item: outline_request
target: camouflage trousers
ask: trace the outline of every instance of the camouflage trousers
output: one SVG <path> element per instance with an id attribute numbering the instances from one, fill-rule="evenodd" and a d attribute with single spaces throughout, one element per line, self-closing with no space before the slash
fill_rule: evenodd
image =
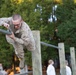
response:
<path id="1" fill-rule="evenodd" d="M 23 47 L 24 49 L 23 45 L 20 44 L 16 42 L 12 39 L 6 35 L 6 38 L 7 42 L 13 45 L 15 52 L 15 53 L 20 60 L 19 66 L 20 68 L 24 68 L 24 52 Z"/>

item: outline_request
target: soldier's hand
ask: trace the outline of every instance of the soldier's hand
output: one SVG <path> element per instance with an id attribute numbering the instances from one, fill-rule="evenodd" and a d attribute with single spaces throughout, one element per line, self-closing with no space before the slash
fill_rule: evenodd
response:
<path id="1" fill-rule="evenodd" d="M 9 28 L 9 24 L 8 23 L 4 23 L 3 26 L 8 29 Z"/>
<path id="2" fill-rule="evenodd" d="M 15 37 L 13 31 L 12 34 L 6 36 L 10 36 L 9 37 L 14 40 Z"/>

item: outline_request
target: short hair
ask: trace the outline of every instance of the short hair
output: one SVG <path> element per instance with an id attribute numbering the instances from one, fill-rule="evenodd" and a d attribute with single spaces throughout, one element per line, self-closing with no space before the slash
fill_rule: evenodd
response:
<path id="1" fill-rule="evenodd" d="M 66 60 L 65 59 L 65 64 L 68 65 L 68 61 Z"/>
<path id="2" fill-rule="evenodd" d="M 17 14 L 14 14 L 12 17 L 13 20 L 18 20 L 18 19 L 22 20 L 22 19 L 21 15 Z"/>
<path id="3" fill-rule="evenodd" d="M 50 59 L 48 62 L 50 64 L 54 63 L 52 62 L 54 61 Z"/>

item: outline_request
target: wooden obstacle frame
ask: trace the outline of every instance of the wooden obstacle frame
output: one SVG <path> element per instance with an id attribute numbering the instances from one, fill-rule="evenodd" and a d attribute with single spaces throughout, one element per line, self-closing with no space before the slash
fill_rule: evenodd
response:
<path id="1" fill-rule="evenodd" d="M 32 61 L 33 71 L 33 75 L 42 75 L 42 67 L 41 54 L 41 44 L 47 46 L 54 47 L 52 48 L 57 48 L 59 52 L 59 56 L 60 64 L 61 75 L 66 75 L 65 61 L 65 52 L 64 43 L 58 43 L 58 46 L 53 45 L 42 42 L 40 42 L 40 31 L 33 31 L 33 35 L 35 40 L 36 45 L 34 46 L 36 47 L 35 51 L 32 52 Z M 75 58 L 75 51 L 74 47 L 71 47 L 70 50 L 71 58 L 71 62 L 72 66 L 71 64 L 72 68 L 72 71 L 73 75 L 76 75 L 76 71 Z M 20 74 L 14 74 L 17 75 L 25 75 L 29 73 L 28 71 L 28 73 Z"/>
<path id="2" fill-rule="evenodd" d="M 64 43 L 63 42 L 59 43 L 58 42 L 58 46 L 53 45 L 42 42 L 40 42 L 40 31 L 33 31 L 33 33 L 35 40 L 36 45 L 36 49 L 33 53 L 32 51 L 32 59 L 33 71 L 33 75 L 42 75 L 42 68 L 41 55 L 41 44 L 47 46 L 54 47 L 52 48 L 57 48 L 59 53 L 60 66 L 61 74 L 62 75 L 66 75 L 66 71 L 65 58 L 65 50 Z M 72 74 L 75 75 L 76 75 L 76 66 L 75 63 L 76 65 L 75 58 L 75 48 L 74 47 L 70 47 L 71 63 L 72 69 Z"/>

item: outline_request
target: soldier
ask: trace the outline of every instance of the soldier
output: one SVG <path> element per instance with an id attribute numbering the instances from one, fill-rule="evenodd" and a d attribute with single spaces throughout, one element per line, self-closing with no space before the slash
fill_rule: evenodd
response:
<path id="1" fill-rule="evenodd" d="M 68 65 L 68 61 L 66 60 L 65 59 L 66 71 L 66 75 L 72 75 L 71 69 Z"/>
<path id="2" fill-rule="evenodd" d="M 53 67 L 54 62 L 51 58 L 48 62 L 47 72 L 46 70 L 47 75 L 56 75 L 56 72 L 54 66 Z"/>
<path id="3" fill-rule="evenodd" d="M 21 68 L 20 72 L 21 74 L 24 70 L 24 50 L 23 50 L 26 46 L 26 49 L 30 51 L 34 51 L 35 49 L 35 43 L 32 32 L 28 25 L 27 26 L 26 22 L 23 21 L 21 16 L 19 14 L 15 14 L 11 17 L 6 18 L 4 17 L 5 18 L 0 18 L 0 26 L 2 26 L 2 25 L 8 29 L 11 29 L 12 33 L 11 35 L 6 35 L 6 39 L 8 43 L 12 44 L 15 50 L 15 53 L 20 60 L 20 70 Z"/>

